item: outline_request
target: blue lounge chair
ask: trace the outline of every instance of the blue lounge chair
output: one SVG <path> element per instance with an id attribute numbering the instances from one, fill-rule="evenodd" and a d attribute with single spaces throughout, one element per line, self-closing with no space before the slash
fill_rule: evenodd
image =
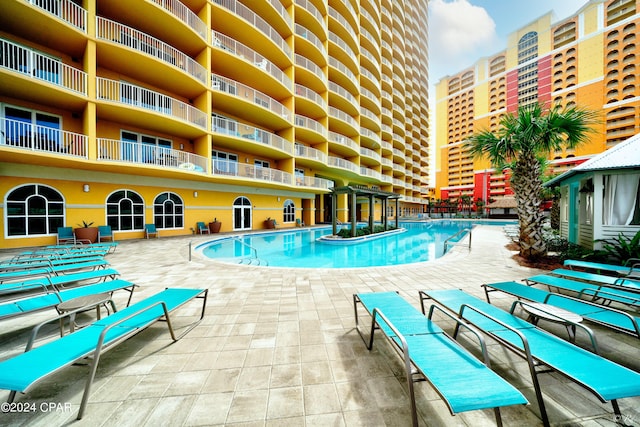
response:
<path id="1" fill-rule="evenodd" d="M 197 222 L 196 226 L 197 228 L 198 234 L 210 234 L 210 231 L 207 225 L 203 222 Z"/>
<path id="2" fill-rule="evenodd" d="M 8 401 L 12 403 L 17 392 L 27 393 L 34 384 L 63 368 L 89 356 L 93 356 L 77 418 L 82 419 L 89 397 L 91 387 L 102 352 L 128 339 L 162 318 L 166 320 L 170 335 L 174 342 L 178 340 L 200 323 L 205 313 L 207 290 L 195 289 L 167 289 L 137 303 L 101 319 L 75 332 L 32 349 L 38 331 L 42 325 L 37 326 L 31 336 L 25 352 L 0 363 L 0 388 L 11 391 Z M 177 309 L 195 298 L 203 299 L 200 317 L 178 336 L 174 331 L 170 314 Z M 72 314 L 66 314 L 50 320 L 45 323 L 56 321 Z"/>
<path id="3" fill-rule="evenodd" d="M 129 304 L 136 285 L 130 282 L 119 279 L 57 291 L 45 286 L 40 287 L 41 291 L 40 293 L 5 301 L 0 302 L 0 320 L 27 314 L 46 309 L 54 308 L 62 302 L 87 295 L 91 295 L 99 293 L 112 293 L 118 290 L 125 290 L 130 293 L 127 305 Z"/>
<path id="4" fill-rule="evenodd" d="M 105 260 L 101 258 L 94 260 L 77 262 L 75 263 L 54 264 L 52 261 L 47 259 L 33 262 L 19 262 L 0 264 L 0 282 L 2 282 L 1 277 L 20 276 L 39 275 L 43 273 L 50 276 L 65 274 L 72 272 L 76 272 L 80 270 L 93 270 L 105 268 L 110 264 Z"/>
<path id="5" fill-rule="evenodd" d="M 550 292 L 515 282 L 499 282 L 501 283 L 483 284 L 482 286 L 485 290 L 487 302 L 490 302 L 489 294 L 496 291 L 500 291 L 516 297 L 535 302 L 552 305 L 577 314 L 589 321 L 605 326 L 614 330 L 623 332 L 634 336 L 640 339 L 640 317 L 636 317 L 626 312 L 587 301 L 574 298 L 564 295 Z M 513 313 L 516 305 L 511 306 L 511 313 Z"/>
<path id="6" fill-rule="evenodd" d="M 425 379 L 431 384 L 447 405 L 452 414 L 473 410 L 494 409 L 497 422 L 501 425 L 500 407 L 527 403 L 525 397 L 517 390 L 489 368 L 488 357 L 482 338 L 477 334 L 485 359 L 484 364 L 447 335 L 431 319 L 426 317 L 395 292 L 354 294 L 354 305 L 356 328 L 369 350 L 373 347 L 374 331 L 378 327 L 393 344 L 404 361 L 405 369 L 411 404 L 413 426 L 418 426 L 417 414 L 413 383 Z M 372 320 L 368 344 L 359 327 L 358 308 L 360 303 L 371 316 Z"/>
<path id="7" fill-rule="evenodd" d="M 72 227 L 58 227 L 57 232 L 57 241 L 56 239 L 58 245 L 65 244 L 76 244 L 76 240 L 74 232 Z"/>
<path id="8" fill-rule="evenodd" d="M 640 374 L 591 352 L 585 350 L 540 329 L 528 322 L 458 289 L 438 290 L 420 291 L 420 297 L 423 310 L 425 301 L 431 299 L 466 321 L 488 334 L 505 347 L 526 360 L 530 371 L 544 426 L 550 426 L 544 403 L 538 378 L 538 368 L 551 369 L 590 391 L 602 402 L 611 401 L 616 419 L 624 419 L 616 399 L 640 396 Z"/>
<path id="9" fill-rule="evenodd" d="M 578 281 L 555 276 L 541 274 L 524 279 L 527 285 L 539 284 L 547 286 L 551 291 L 551 288 L 561 289 L 577 293 L 579 298 L 588 297 L 595 301 L 600 299 L 603 304 L 609 305 L 611 302 L 615 302 L 633 307 L 640 307 L 640 289 L 628 288 L 622 289 L 618 287 L 607 286 L 591 283 Z"/>
<path id="10" fill-rule="evenodd" d="M 119 274 L 115 269 L 109 268 L 97 270 L 82 271 L 56 276 L 42 276 L 18 282 L 5 282 L 0 285 L 0 294 L 9 292 L 14 293 L 32 289 L 36 289 L 44 287 L 52 287 L 57 290 L 62 289 L 71 285 L 77 285 L 81 282 L 91 281 L 97 283 L 109 279 L 114 280 Z"/>
<path id="11" fill-rule="evenodd" d="M 632 266 L 624 266 L 601 263 L 592 262 L 577 260 L 565 260 L 563 265 L 571 269 L 575 267 L 605 274 L 611 274 L 620 276 L 624 276 L 629 274 L 632 270 Z"/>
<path id="12" fill-rule="evenodd" d="M 557 276 L 572 279 L 598 284 L 623 288 L 626 287 L 637 288 L 640 293 L 640 281 L 636 280 L 634 276 L 626 276 L 618 277 L 568 269 L 554 269 L 549 273 Z"/>
<path id="13" fill-rule="evenodd" d="M 156 228 L 155 224 L 145 224 L 145 238 L 148 239 L 151 237 L 159 238 L 159 234 Z"/>

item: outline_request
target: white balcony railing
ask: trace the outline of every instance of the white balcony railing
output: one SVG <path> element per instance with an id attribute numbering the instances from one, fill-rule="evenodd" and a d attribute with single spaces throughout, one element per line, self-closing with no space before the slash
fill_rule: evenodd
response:
<path id="1" fill-rule="evenodd" d="M 45 152 L 62 155 L 87 158 L 88 140 L 87 136 L 50 127 L 42 126 L 12 119 L 0 118 L 0 146 L 8 146 L 28 150 Z"/>
<path id="2" fill-rule="evenodd" d="M 266 21 L 240 2 L 236 0 L 213 0 L 213 2 L 228 10 L 250 23 L 255 28 L 264 34 L 278 46 L 281 51 L 285 53 L 287 57 L 292 58 L 292 52 L 290 47 L 279 33 Z"/>
<path id="3" fill-rule="evenodd" d="M 259 180 L 282 184 L 293 185 L 293 175 L 289 173 L 280 170 L 226 160 L 213 158 L 212 161 L 212 170 L 214 176 L 226 176 Z"/>
<path id="4" fill-rule="evenodd" d="M 154 112 L 160 114 L 190 123 L 201 128 L 206 129 L 206 125 L 207 117 L 206 113 L 186 103 L 165 95 L 148 89 L 123 82 L 97 77 L 97 97 L 99 100 L 137 107 L 149 110 Z"/>
<path id="5" fill-rule="evenodd" d="M 327 164 L 327 155 L 323 152 L 317 149 L 300 144 L 295 144 L 295 156 L 305 158 L 318 161 Z"/>
<path id="6" fill-rule="evenodd" d="M 336 167 L 348 170 L 356 173 L 360 173 L 360 167 L 356 164 L 348 160 L 332 156 L 328 156 L 328 162 L 329 166 Z"/>
<path id="7" fill-rule="evenodd" d="M 346 136 L 333 131 L 329 131 L 329 141 L 334 142 L 338 144 L 346 146 L 357 152 L 359 145 L 352 139 Z"/>
<path id="8" fill-rule="evenodd" d="M 321 96 L 321 95 L 309 88 L 299 84 L 295 84 L 295 95 L 298 96 L 303 97 L 319 105 L 324 109 L 326 109 L 327 105 L 325 100 Z"/>
<path id="9" fill-rule="evenodd" d="M 204 84 L 206 84 L 206 69 L 190 57 L 171 46 L 149 35 L 135 29 L 110 20 L 102 17 L 97 17 L 96 38 L 114 42 L 157 58 L 173 66 L 178 67 Z"/>
<path id="10" fill-rule="evenodd" d="M 5 68 L 60 87 L 79 93 L 87 95 L 87 74 L 83 71 L 69 66 L 54 58 L 47 56 L 6 40 L 0 39 L 0 68 Z"/>
<path id="11" fill-rule="evenodd" d="M 222 116 L 212 115 L 212 132 L 220 134 L 243 138 L 270 146 L 293 156 L 293 144 L 289 141 L 277 135 L 255 127 Z"/>
<path id="12" fill-rule="evenodd" d="M 268 73 L 288 89 L 292 89 L 292 80 L 279 68 L 274 64 L 267 60 L 261 55 L 259 53 L 234 39 L 216 31 L 212 31 L 212 43 L 214 47 L 225 51 L 238 57 L 254 63 L 254 64 Z"/>
<path id="13" fill-rule="evenodd" d="M 321 40 L 312 32 L 305 27 L 299 24 L 295 24 L 295 30 L 296 34 L 302 37 L 307 40 L 311 43 L 326 57 L 326 50 Z"/>
<path id="14" fill-rule="evenodd" d="M 296 114 L 295 117 L 295 125 L 300 127 L 304 127 L 312 130 L 326 137 L 327 135 L 327 128 L 317 121 L 308 117 Z"/>
<path id="15" fill-rule="evenodd" d="M 330 188 L 334 186 L 334 182 L 323 178 L 314 177 L 310 176 L 306 176 L 302 177 L 296 177 L 296 185 L 301 186 L 310 187 L 318 189 L 324 189 L 328 190 Z"/>
<path id="16" fill-rule="evenodd" d="M 173 168 L 188 171 L 206 173 L 207 158 L 191 153 L 160 146 L 135 142 L 100 138 L 98 140 L 98 161 L 114 161 L 147 165 L 152 166 L 159 166 L 165 168 Z"/>
<path id="17" fill-rule="evenodd" d="M 269 96 L 248 86 L 230 79 L 216 74 L 212 74 L 211 78 L 212 82 L 212 89 L 230 94 L 260 106 L 269 110 L 288 121 L 292 120 L 292 112 L 282 104 Z"/>
<path id="18" fill-rule="evenodd" d="M 44 10 L 54 15 L 60 19 L 76 27 L 86 33 L 87 11 L 70 0 L 27 0 L 27 2 Z"/>
<path id="19" fill-rule="evenodd" d="M 199 36 L 206 40 L 207 34 L 207 25 L 192 11 L 178 0 L 150 0 L 154 3 L 166 10 L 193 29 Z"/>
<path id="20" fill-rule="evenodd" d="M 295 64 L 306 69 L 310 72 L 317 76 L 322 82 L 327 82 L 327 78 L 320 67 L 316 64 L 310 60 L 301 55 L 297 54 L 295 56 Z"/>

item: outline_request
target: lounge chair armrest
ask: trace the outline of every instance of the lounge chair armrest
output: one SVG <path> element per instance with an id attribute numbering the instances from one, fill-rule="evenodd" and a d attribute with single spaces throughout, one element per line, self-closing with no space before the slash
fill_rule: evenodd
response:
<path id="1" fill-rule="evenodd" d="M 448 317 L 456 323 L 455 333 L 454 333 L 453 337 L 456 338 L 460 327 L 462 327 L 466 329 L 476 336 L 480 344 L 481 351 L 483 355 L 484 363 L 487 367 L 491 367 L 490 358 L 489 354 L 487 350 L 486 343 L 480 331 L 472 325 L 455 316 L 449 312 L 440 307 L 435 304 L 431 304 L 427 317 L 432 321 L 433 314 L 435 310 L 437 310 Z"/>
<path id="2" fill-rule="evenodd" d="M 31 350 L 39 332 L 42 327 L 48 324 L 59 321 L 65 318 L 75 316 L 77 313 L 88 310 L 86 307 L 80 307 L 78 309 L 66 312 L 55 317 L 44 321 L 35 326 L 32 330 L 29 337 L 25 350 L 26 353 Z M 115 304 L 111 298 L 109 298 L 104 300 L 104 304 L 109 303 L 114 311 L 117 311 Z"/>

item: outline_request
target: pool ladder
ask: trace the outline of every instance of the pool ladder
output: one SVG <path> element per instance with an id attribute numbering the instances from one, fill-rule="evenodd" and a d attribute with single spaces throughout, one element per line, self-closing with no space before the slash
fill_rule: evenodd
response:
<path id="1" fill-rule="evenodd" d="M 240 239 L 240 237 L 235 237 L 234 240 L 241 244 L 250 249 L 252 256 L 248 257 L 241 258 L 238 264 L 255 265 L 261 265 L 268 266 L 268 261 L 262 260 L 258 257 L 257 249 L 245 242 Z"/>
<path id="2" fill-rule="evenodd" d="M 469 237 L 468 248 L 471 249 L 472 234 L 472 230 L 469 228 L 464 228 L 448 238 L 444 241 L 443 255 L 447 252 L 449 244 L 450 246 L 450 240 L 451 240 L 455 238 L 461 234 L 465 232 L 469 232 Z M 458 242 L 454 242 L 453 245 L 454 245 Z"/>

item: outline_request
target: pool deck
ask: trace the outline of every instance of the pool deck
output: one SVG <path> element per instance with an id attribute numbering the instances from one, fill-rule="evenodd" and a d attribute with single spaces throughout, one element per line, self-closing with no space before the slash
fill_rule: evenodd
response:
<path id="1" fill-rule="evenodd" d="M 353 293 L 395 290 L 419 308 L 418 289 L 461 288 L 484 299 L 480 284 L 522 279 L 542 271 L 518 266 L 505 246 L 509 242 L 501 227 L 475 227 L 471 251 L 463 241 L 438 260 L 412 265 L 355 269 L 294 269 L 227 265 L 196 257 L 189 261 L 189 243 L 197 244 L 212 238 L 208 235 L 120 242 L 117 251 L 106 258 L 122 277 L 141 286 L 132 297 L 134 302 L 168 287 L 209 288 L 206 317 L 201 324 L 173 345 L 163 323 L 158 323 L 103 355 L 83 420 L 75 421 L 86 378 L 87 366 L 71 366 L 51 376 L 15 401 L 35 403 L 35 412 L 0 414 L 0 425 L 7 426 L 159 426 L 233 425 L 246 426 L 410 426 L 409 402 L 400 360 L 387 342 L 378 339 L 369 353 L 354 328 Z M 615 426 L 611 404 L 599 402 L 592 394 L 556 374 L 544 374 L 540 381 L 552 425 Z M 524 393 L 532 404 L 501 409 L 505 426 L 542 426 L 525 362 L 494 344 L 490 345 L 493 367 Z M 421 426 L 495 426 L 493 411 L 475 411 L 451 416 L 445 404 L 427 383 L 417 383 L 416 390 Z M 640 372 L 640 340 L 590 324 L 597 335 L 602 355 Z M 0 360 L 22 352 L 31 327 L 55 314 L 50 310 L 0 322 Z M 640 425 L 640 396 L 619 401 L 627 425 Z M 185 325 L 197 317 L 197 303 L 176 312 L 175 325 Z M 491 302 L 507 309 L 513 298 L 495 295 Z M 540 325 L 564 336 L 564 327 L 550 323 Z M 122 292 L 113 298 L 120 308 L 127 296 Z M 19 250 L 0 250 L 0 258 L 7 258 Z M 5 402 L 9 392 L 0 389 L 0 402 Z M 85 321 L 96 314 L 92 311 L 82 315 Z M 577 342 L 586 346 L 588 341 L 579 336 Z M 445 319 L 437 322 L 449 329 Z M 48 411 L 48 404 L 61 404 Z"/>

